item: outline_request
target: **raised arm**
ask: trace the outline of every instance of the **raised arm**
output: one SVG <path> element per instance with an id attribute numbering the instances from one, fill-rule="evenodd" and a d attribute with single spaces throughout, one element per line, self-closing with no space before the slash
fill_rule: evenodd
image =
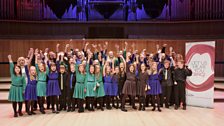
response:
<path id="1" fill-rule="evenodd" d="M 64 53 L 67 53 L 69 46 L 69 44 L 66 44 L 65 48 Z"/>
<path id="2" fill-rule="evenodd" d="M 56 53 L 60 52 L 59 51 L 59 47 L 60 45 L 59 42 L 56 46 Z"/>
<path id="3" fill-rule="evenodd" d="M 14 76 L 14 66 L 13 61 L 10 54 L 9 56 L 8 54 L 8 58 L 10 66 L 10 75 L 13 76 Z"/>

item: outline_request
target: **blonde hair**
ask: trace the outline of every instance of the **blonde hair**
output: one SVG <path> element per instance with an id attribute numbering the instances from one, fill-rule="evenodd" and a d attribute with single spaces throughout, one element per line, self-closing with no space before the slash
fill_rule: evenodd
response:
<path id="1" fill-rule="evenodd" d="M 150 66 L 150 68 L 148 72 L 149 75 L 153 75 L 158 73 L 157 68 L 157 63 L 156 62 L 152 62 Z M 152 67 L 154 65 L 156 65 L 156 70 L 153 70 Z"/>

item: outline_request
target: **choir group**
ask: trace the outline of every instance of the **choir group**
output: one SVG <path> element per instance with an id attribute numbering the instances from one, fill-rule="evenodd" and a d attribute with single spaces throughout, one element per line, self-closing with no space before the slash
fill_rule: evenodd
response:
<path id="1" fill-rule="evenodd" d="M 161 49 L 158 44 L 156 47 L 157 53 L 149 53 L 145 48 L 140 52 L 135 49 L 135 45 L 133 44 L 128 48 L 128 43 L 124 42 L 124 48 L 122 49 L 117 45 L 115 44 L 116 52 L 108 51 L 108 42 L 106 42 L 102 45 L 91 44 L 93 50 L 88 47 L 90 44 L 85 42 L 82 50 L 76 49 L 72 49 L 69 44 L 66 45 L 64 51 L 59 51 L 59 43 L 56 47 L 56 52 L 51 51 L 47 48 L 43 51 L 39 49 L 30 48 L 27 58 L 19 57 L 15 66 L 10 54 L 8 57 L 10 66 L 11 84 L 8 100 L 12 102 L 14 113 L 14 117 L 22 116 L 22 104 L 25 103 L 25 110 L 28 115 L 34 115 L 38 105 L 40 113 L 45 114 L 45 110 L 51 108 L 53 113 L 58 113 L 63 110 L 69 112 L 73 112 L 77 107 L 79 113 L 85 112 L 83 110 L 94 111 L 97 109 L 104 111 L 104 107 L 109 110 L 113 108 L 120 109 L 125 112 L 127 112 L 126 106 L 127 100 L 132 109 L 138 109 L 135 105 L 136 99 L 139 104 L 138 111 L 144 111 L 150 104 L 154 112 L 157 108 L 160 113 L 162 108 L 165 104 L 166 109 L 173 105 L 176 110 L 181 106 L 186 110 L 185 83 L 187 76 L 191 76 L 192 72 L 184 62 L 182 55 L 175 53 L 172 47 L 169 47 L 169 53 L 166 53 L 167 44 L 164 44 Z M 46 102 L 46 108 L 43 106 Z M 17 109 L 17 103 L 18 105 L 18 112 Z"/>

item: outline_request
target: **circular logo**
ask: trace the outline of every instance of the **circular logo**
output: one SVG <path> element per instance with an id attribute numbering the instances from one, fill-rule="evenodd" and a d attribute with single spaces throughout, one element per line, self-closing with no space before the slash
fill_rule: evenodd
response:
<path id="1" fill-rule="evenodd" d="M 215 54 L 214 47 L 207 45 L 201 44 L 196 45 L 192 46 L 186 55 L 186 61 L 187 59 L 186 63 L 188 64 L 191 63 L 192 59 L 194 56 L 194 55 L 198 54 L 202 56 L 204 54 L 208 54 L 210 59 L 208 61 L 212 62 L 208 64 L 211 65 L 208 67 L 211 67 L 209 72 L 213 73 L 210 76 L 202 78 L 205 80 L 201 83 L 194 83 L 188 78 L 186 82 L 187 82 L 186 87 L 188 89 L 193 91 L 200 92 L 205 91 L 213 87 L 214 85 L 214 64 Z M 203 67 L 197 66 L 197 68 L 204 69 L 206 69 L 206 67 Z M 194 75 L 196 73 L 193 73 L 193 77 Z M 205 58 L 204 60 L 206 60 Z"/>

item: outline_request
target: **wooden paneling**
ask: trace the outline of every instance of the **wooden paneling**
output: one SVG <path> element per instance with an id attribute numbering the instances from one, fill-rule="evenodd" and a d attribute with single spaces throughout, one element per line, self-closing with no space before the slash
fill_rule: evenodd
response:
<path id="1" fill-rule="evenodd" d="M 68 43 L 70 44 L 72 48 L 77 48 L 82 49 L 83 45 L 83 40 L 74 40 L 71 42 L 67 39 L 65 40 L 0 40 L 1 45 L 0 48 L 0 62 L 8 62 L 7 55 L 11 54 L 14 61 L 16 61 L 18 57 L 22 56 L 26 57 L 27 56 L 27 52 L 31 47 L 34 48 L 38 48 L 44 50 L 45 48 L 49 48 L 51 50 L 55 51 L 56 45 L 58 43 L 60 43 L 60 50 L 64 50 L 65 45 Z M 122 48 L 124 47 L 124 41 L 127 41 L 129 44 L 129 50 L 132 43 L 135 43 L 136 47 L 137 50 L 147 49 L 147 52 L 151 52 L 155 53 L 156 49 L 155 48 L 158 43 L 161 47 L 165 42 L 168 46 L 173 46 L 174 50 L 178 53 L 185 54 L 185 44 L 186 42 L 190 42 L 205 41 L 203 40 L 161 40 L 143 39 L 139 40 L 135 39 L 127 39 L 129 40 L 121 39 L 88 39 L 90 40 L 85 40 L 88 41 L 91 45 L 92 43 L 97 44 L 102 43 L 102 44 L 106 41 L 110 42 L 109 43 L 109 50 L 115 51 L 115 49 L 114 45 L 117 44 Z M 224 61 L 224 40 L 217 40 L 216 43 L 216 61 Z M 224 64 L 217 64 L 215 68 L 215 75 L 218 76 L 224 76 Z M 0 64 L 0 77 L 5 76 L 9 76 L 8 64 L 4 65 Z M 169 49 L 166 50 L 169 51 Z"/>

